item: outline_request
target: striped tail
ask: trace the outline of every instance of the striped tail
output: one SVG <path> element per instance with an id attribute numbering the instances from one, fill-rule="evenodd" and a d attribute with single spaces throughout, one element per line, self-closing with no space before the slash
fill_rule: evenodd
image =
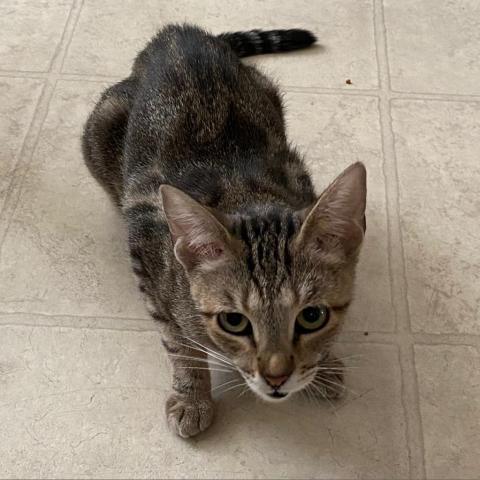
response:
<path id="1" fill-rule="evenodd" d="M 288 30 L 271 30 L 267 31 L 257 30 L 253 30 L 245 32 L 237 32 L 225 33 L 218 35 L 218 38 L 228 43 L 239 57 L 244 57 L 262 54 L 284 52 L 306 48 L 316 42 L 316 38 L 314 34 L 307 30 L 299 29 L 290 29 Z"/>

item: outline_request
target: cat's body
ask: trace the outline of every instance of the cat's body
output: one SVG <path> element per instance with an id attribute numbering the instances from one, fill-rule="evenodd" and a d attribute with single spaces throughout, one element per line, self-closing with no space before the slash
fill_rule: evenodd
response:
<path id="1" fill-rule="evenodd" d="M 107 89 L 85 126 L 83 146 L 87 166 L 122 211 L 129 229 L 129 243 L 133 266 L 150 312 L 162 325 L 164 343 L 174 366 L 173 394 L 167 403 L 169 422 L 181 436 L 191 436 L 206 428 L 213 418 L 209 373 L 205 369 L 205 349 L 214 347 L 218 361 L 234 364 L 257 393 L 275 398 L 285 396 L 274 379 L 292 376 L 291 391 L 300 390 L 300 371 L 308 372 L 307 361 L 301 362 L 286 336 L 293 336 L 287 317 L 312 282 L 319 282 L 330 294 L 331 309 L 342 309 L 350 300 L 357 247 L 350 252 L 330 235 L 324 236 L 331 251 L 316 254 L 323 267 L 317 269 L 304 254 L 310 248 L 308 219 L 318 210 L 312 184 L 301 159 L 287 143 L 281 99 L 275 85 L 254 68 L 242 64 L 239 56 L 305 47 L 315 39 L 306 31 L 253 32 L 215 37 L 191 26 L 169 26 L 160 32 L 138 56 L 129 78 Z M 248 317 L 249 341 L 246 328 L 240 335 L 220 328 L 218 318 L 224 312 L 239 312 Z M 306 351 L 317 349 L 324 360 L 327 356 L 325 349 L 338 325 L 334 325 Z M 364 204 L 356 214 L 362 222 Z M 339 371 L 334 369 L 332 375 L 340 379 Z"/>

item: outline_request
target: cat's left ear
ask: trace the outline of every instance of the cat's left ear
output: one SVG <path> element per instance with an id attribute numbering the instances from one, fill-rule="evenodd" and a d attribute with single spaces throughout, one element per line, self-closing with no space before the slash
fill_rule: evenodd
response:
<path id="1" fill-rule="evenodd" d="M 296 247 L 303 252 L 310 252 L 314 255 L 328 256 L 335 255 L 335 251 L 345 258 L 357 255 L 362 242 L 366 228 L 365 214 L 366 202 L 366 169 L 362 163 L 358 162 L 349 167 L 334 180 L 320 196 L 316 203 L 305 215 L 305 219 L 296 240 Z"/>
<path id="2" fill-rule="evenodd" d="M 174 246 L 174 252 L 177 259 L 188 272 L 197 267 L 210 268 L 216 266 L 231 256 L 231 235 L 218 219 L 206 208 L 178 189 L 167 185 L 161 185 L 160 190 L 164 210 Z"/>

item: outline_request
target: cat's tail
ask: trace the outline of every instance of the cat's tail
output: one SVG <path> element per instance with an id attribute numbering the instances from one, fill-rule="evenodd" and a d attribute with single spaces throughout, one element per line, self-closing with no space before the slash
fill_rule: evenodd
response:
<path id="1" fill-rule="evenodd" d="M 284 52 L 306 48 L 315 43 L 317 39 L 314 34 L 307 30 L 299 29 L 291 29 L 287 30 L 272 30 L 266 31 L 258 30 L 254 30 L 243 32 L 229 32 L 218 35 L 218 38 L 228 43 L 239 57 L 244 57 L 262 54 Z"/>

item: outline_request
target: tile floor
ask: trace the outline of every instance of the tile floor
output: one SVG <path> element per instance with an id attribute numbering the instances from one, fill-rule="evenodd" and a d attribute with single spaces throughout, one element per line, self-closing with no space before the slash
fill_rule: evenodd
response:
<path id="1" fill-rule="evenodd" d="M 3 0 L 0 4 L 0 388 L 0 478 L 260 478 L 385 479 L 389 478 L 480 479 L 480 27 L 480 3 L 475 0 L 317 0 L 216 1 L 156 0 Z M 338 348 L 358 367 L 348 373 L 349 396 L 338 405 L 315 405 L 300 399 L 273 407 L 234 393 L 219 397 L 217 421 L 205 435 L 187 442 L 168 433 L 162 413 L 170 373 L 155 326 L 147 317 L 130 274 L 121 222 L 83 165 L 78 141 L 83 122 L 102 89 L 125 74 L 136 51 L 162 23 L 185 20 L 198 23 L 214 31 L 263 27 L 308 27 L 318 34 L 322 47 L 300 53 L 251 59 L 278 79 L 285 92 L 290 136 L 305 154 L 319 189 L 351 161 L 363 160 L 369 169 L 369 226 L 358 279 L 358 295 Z"/>

